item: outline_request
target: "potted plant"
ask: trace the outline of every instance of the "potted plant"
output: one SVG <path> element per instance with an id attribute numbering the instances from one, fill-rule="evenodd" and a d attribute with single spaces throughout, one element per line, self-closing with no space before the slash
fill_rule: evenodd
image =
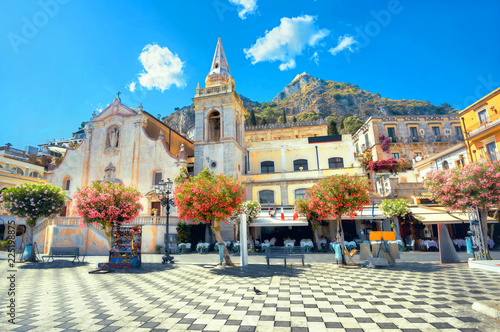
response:
<path id="1" fill-rule="evenodd" d="M 160 254 L 161 253 L 161 249 L 164 247 L 158 244 L 155 246 L 155 249 L 156 253 Z"/>

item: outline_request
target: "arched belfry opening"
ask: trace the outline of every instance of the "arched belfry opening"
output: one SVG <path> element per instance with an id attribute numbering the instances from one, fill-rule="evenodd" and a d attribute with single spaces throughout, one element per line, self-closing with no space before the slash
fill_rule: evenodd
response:
<path id="1" fill-rule="evenodd" d="M 220 141 L 221 137 L 221 116 L 219 112 L 218 111 L 214 111 L 209 114 L 208 119 L 208 141 L 211 142 L 216 142 Z"/>

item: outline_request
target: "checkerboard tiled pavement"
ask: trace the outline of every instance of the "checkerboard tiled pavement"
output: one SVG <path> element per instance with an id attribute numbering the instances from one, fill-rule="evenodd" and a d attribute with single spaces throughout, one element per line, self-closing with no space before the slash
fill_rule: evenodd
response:
<path id="1" fill-rule="evenodd" d="M 271 268 L 263 264 L 253 264 L 244 268 L 213 269 L 213 265 L 177 264 L 172 267 L 159 264 L 145 263 L 140 271 L 126 271 L 100 275 L 88 274 L 97 264 L 75 265 L 61 260 L 50 264 L 18 265 L 16 285 L 18 292 L 16 325 L 6 324 L 7 280 L 0 271 L 0 310 L 1 316 L 0 331 L 158 331 L 162 330 L 177 331 L 378 331 L 500 331 L 500 322 L 473 311 L 470 307 L 475 300 L 500 299 L 500 274 L 468 268 L 466 264 L 443 265 L 435 262 L 402 262 L 390 269 L 336 268 L 330 263 L 316 263 L 303 266 L 283 267 L 277 260 Z M 263 291 L 262 295 L 255 295 L 254 286 Z M 0 260 L 2 267 L 6 267 L 6 260 Z"/>

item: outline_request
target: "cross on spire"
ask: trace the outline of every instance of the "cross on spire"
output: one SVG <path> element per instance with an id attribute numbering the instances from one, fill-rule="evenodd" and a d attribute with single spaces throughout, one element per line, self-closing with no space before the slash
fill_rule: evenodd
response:
<path id="1" fill-rule="evenodd" d="M 122 94 L 119 90 L 117 93 L 117 97 L 120 98 L 119 95 Z"/>

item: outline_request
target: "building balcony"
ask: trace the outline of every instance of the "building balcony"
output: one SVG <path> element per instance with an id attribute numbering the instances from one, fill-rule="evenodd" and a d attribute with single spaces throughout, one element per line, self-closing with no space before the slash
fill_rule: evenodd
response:
<path id="1" fill-rule="evenodd" d="M 500 118 L 498 115 L 496 118 L 489 122 L 486 122 L 480 125 L 472 126 L 466 129 L 469 131 L 469 136 L 472 137 L 478 135 L 487 131 L 492 128 L 497 126 L 500 125 Z M 476 128 L 472 130 L 471 131 L 472 128 Z"/>

